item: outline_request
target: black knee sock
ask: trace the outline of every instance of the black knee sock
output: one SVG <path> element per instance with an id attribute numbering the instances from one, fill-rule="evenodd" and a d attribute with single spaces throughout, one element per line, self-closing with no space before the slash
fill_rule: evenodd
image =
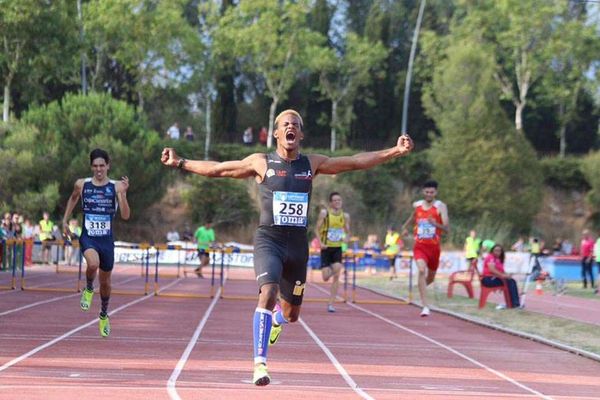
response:
<path id="1" fill-rule="evenodd" d="M 107 311 L 110 297 L 101 297 L 101 310 L 100 315 L 103 317 L 107 316 Z"/>
<path id="2" fill-rule="evenodd" d="M 92 278 L 93 279 L 86 278 L 87 281 L 86 288 L 89 291 L 93 291 L 93 285 L 94 279 Z"/>

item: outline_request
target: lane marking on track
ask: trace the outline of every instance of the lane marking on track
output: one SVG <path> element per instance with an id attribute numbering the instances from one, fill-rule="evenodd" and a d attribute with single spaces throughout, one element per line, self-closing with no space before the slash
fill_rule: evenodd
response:
<path id="1" fill-rule="evenodd" d="M 517 381 L 501 372 L 490 367 L 464 354 L 457 350 L 434 339 L 404 326 L 378 314 L 352 303 L 346 303 L 350 306 L 358 310 L 370 315 L 407 332 L 421 338 L 446 350 L 499 377 L 528 392 L 546 400 L 553 400 L 553 398 Z"/>
<path id="2" fill-rule="evenodd" d="M 352 378 L 333 354 L 327 347 L 312 330 L 303 320 L 302 318 L 299 318 L 298 321 L 327 356 L 343 378 L 346 382 L 361 398 L 369 400 L 374 400 L 371 396 L 358 387 L 358 385 Z"/>
<path id="3" fill-rule="evenodd" d="M 45 349 L 84 329 L 98 322 L 98 319 L 96 318 L 91 321 L 71 330 L 60 336 L 44 344 L 39 346 L 24 354 L 0 366 L 0 372 L 1 372 L 20 362 Z M 123 305 L 111 311 L 111 315 L 138 303 L 153 297 L 152 295 L 146 295 Z M 180 280 L 181 278 L 163 287 L 159 292 L 170 287 Z"/>
<path id="4" fill-rule="evenodd" d="M 0 313 L 0 316 L 3 316 L 20 311 L 40 305 L 51 303 L 57 301 L 71 297 L 80 296 L 80 293 L 73 293 L 73 294 L 56 297 L 41 301 L 36 302 L 17 308 L 5 311 Z M 116 283 L 115 286 L 127 283 L 132 280 L 137 279 L 137 277 L 132 278 L 128 278 L 127 280 Z"/>
<path id="5" fill-rule="evenodd" d="M 346 303 L 347 305 L 374 317 L 423 339 L 442 348 L 470 362 L 507 381 L 522 389 L 542 398 L 546 400 L 553 400 L 553 398 L 525 385 L 506 375 L 462 353 L 455 349 L 436 340 L 418 332 L 404 326 L 374 312 L 352 303 Z M 329 293 L 324 289 L 315 285 L 310 285 L 315 287 L 322 292 Z"/>
<path id="6" fill-rule="evenodd" d="M 220 298 L 221 292 L 221 287 L 219 287 L 212 301 L 198 325 L 188 344 L 171 375 L 167 383 L 167 391 L 171 400 L 181 400 L 181 398 L 177 392 L 176 385 L 177 380 L 183 369 L 192 351 L 195 346 L 206 323 L 216 304 Z M 223 284 L 227 281 L 227 272 L 223 276 L 224 281 Z"/>
<path id="7" fill-rule="evenodd" d="M 66 283 L 72 281 L 72 279 L 64 279 L 59 281 L 46 283 L 38 285 L 32 286 L 26 286 L 25 292 L 29 289 L 41 288 L 50 286 L 55 285 Z M 8 289 L 1 292 L 0 291 L 0 295 L 4 295 L 14 293 L 20 293 L 23 291 L 17 289 L 11 290 L 13 289 Z M 35 277 L 40 277 L 43 275 L 39 275 Z"/>

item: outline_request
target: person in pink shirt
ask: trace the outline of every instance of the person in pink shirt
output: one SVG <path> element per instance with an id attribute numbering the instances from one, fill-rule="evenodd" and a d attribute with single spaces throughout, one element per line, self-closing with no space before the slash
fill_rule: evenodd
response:
<path id="1" fill-rule="evenodd" d="M 510 274 L 505 273 L 504 267 L 505 253 L 503 247 L 496 243 L 484 260 L 481 284 L 487 287 L 498 287 L 504 285 L 508 287 L 511 300 L 511 307 L 516 308 L 520 306 L 519 294 L 517 284 Z"/>
<path id="2" fill-rule="evenodd" d="M 582 238 L 580 247 L 580 251 L 582 259 L 581 261 L 582 269 L 582 275 L 583 289 L 587 288 L 587 276 L 589 276 L 590 286 L 592 289 L 595 287 L 594 282 L 593 269 L 592 271 L 593 261 L 593 256 L 594 242 L 591 236 L 590 231 L 586 229 L 582 233 Z"/>

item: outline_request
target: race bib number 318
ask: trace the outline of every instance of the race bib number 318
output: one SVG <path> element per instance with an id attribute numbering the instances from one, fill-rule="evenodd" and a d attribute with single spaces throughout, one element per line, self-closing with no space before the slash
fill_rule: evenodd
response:
<path id="1" fill-rule="evenodd" d="M 273 209 L 274 225 L 306 227 L 307 226 L 308 204 L 308 193 L 288 192 L 283 192 L 277 191 L 273 193 Z"/>
<path id="2" fill-rule="evenodd" d="M 111 215 L 102 215 L 86 214 L 84 223 L 89 237 L 93 237 L 106 236 L 110 235 L 111 229 Z"/>

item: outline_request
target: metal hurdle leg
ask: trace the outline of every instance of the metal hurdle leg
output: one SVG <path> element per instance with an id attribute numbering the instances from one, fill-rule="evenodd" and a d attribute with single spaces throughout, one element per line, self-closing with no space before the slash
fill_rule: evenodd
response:
<path id="1" fill-rule="evenodd" d="M 223 298 L 224 288 L 224 266 L 225 250 L 223 247 L 221 250 L 221 254 L 220 273 L 220 287 L 221 291 L 220 298 Z"/>
<path id="2" fill-rule="evenodd" d="M 21 290 L 23 290 L 24 279 L 25 275 L 25 266 L 26 254 L 25 256 L 26 250 L 26 241 L 22 239 L 21 244 L 22 248 L 21 261 Z"/>
<path id="3" fill-rule="evenodd" d="M 355 303 L 356 301 L 356 269 L 357 267 L 356 258 L 354 264 L 353 262 L 352 281 L 352 303 Z"/>
<path id="4" fill-rule="evenodd" d="M 16 241 L 13 241 L 12 246 L 12 272 L 11 289 L 15 290 L 16 286 Z"/>
<path id="5" fill-rule="evenodd" d="M 150 256 L 149 252 L 149 248 L 147 249 L 146 250 L 146 266 L 145 264 L 146 269 L 145 282 L 144 295 L 146 295 L 148 294 L 149 284 L 149 256 Z"/>
<path id="6" fill-rule="evenodd" d="M 211 285 L 210 298 L 214 298 L 215 291 L 214 287 L 215 281 L 215 277 L 216 257 L 216 252 L 215 252 L 211 249 L 207 249 L 208 252 L 209 250 L 209 260 L 210 258 L 210 254 L 212 251 L 212 255 L 211 272 Z M 202 262 L 199 258 L 200 265 L 200 267 Z"/>
<path id="7" fill-rule="evenodd" d="M 158 246 L 156 248 L 155 273 L 154 282 L 154 294 L 155 296 L 158 295 L 158 273 L 159 255 L 159 251 L 160 253 Z"/>

